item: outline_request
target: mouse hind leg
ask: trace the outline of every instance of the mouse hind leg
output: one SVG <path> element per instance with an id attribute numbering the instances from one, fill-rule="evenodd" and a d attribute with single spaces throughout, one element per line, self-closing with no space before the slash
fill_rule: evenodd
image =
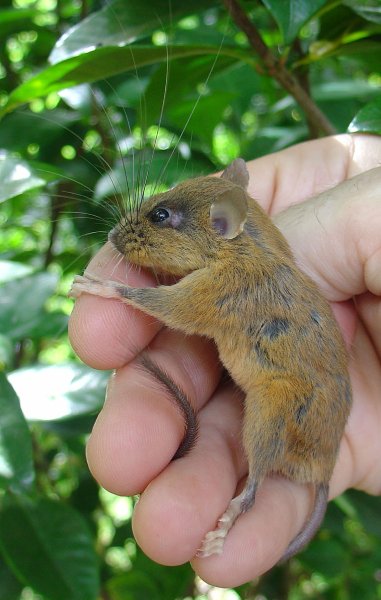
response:
<path id="1" fill-rule="evenodd" d="M 282 461 L 284 446 L 283 438 L 284 420 L 282 416 L 268 414 L 267 403 L 252 402 L 247 398 L 245 404 L 245 415 L 243 427 L 243 444 L 248 461 L 249 473 L 245 486 L 241 493 L 232 499 L 227 508 L 218 521 L 216 529 L 207 533 L 196 556 L 204 557 L 222 553 L 225 538 L 239 516 L 249 510 L 254 504 L 257 489 L 267 474 L 277 470 L 278 463 Z M 267 427 L 263 426 L 265 416 L 262 412 L 266 412 Z"/>

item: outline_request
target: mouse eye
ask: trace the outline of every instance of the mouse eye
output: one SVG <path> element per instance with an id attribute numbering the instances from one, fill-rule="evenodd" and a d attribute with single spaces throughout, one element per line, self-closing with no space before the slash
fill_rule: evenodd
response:
<path id="1" fill-rule="evenodd" d="M 168 209 L 160 207 L 158 207 L 151 212 L 150 217 L 151 222 L 158 224 L 162 224 L 169 219 L 170 219 L 171 215 L 171 211 Z"/>

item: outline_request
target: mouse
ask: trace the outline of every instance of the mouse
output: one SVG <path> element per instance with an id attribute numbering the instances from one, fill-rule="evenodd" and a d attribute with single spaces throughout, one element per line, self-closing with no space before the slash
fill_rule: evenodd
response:
<path id="1" fill-rule="evenodd" d="M 203 176 L 184 181 L 168 191 L 159 193 L 139 203 L 125 215 L 109 234 L 109 241 L 130 263 L 176 276 L 176 284 L 145 288 L 135 288 L 113 281 L 101 281 L 89 275 L 75 277 L 70 294 L 74 299 L 84 292 L 119 299 L 153 316 L 169 327 L 190 334 L 205 336 L 214 340 L 223 367 L 244 394 L 243 408 L 242 443 L 248 466 L 248 475 L 242 491 L 232 499 L 213 530 L 206 533 L 197 553 L 200 558 L 222 553 L 226 536 L 238 517 L 253 507 L 257 490 L 267 475 L 277 474 L 301 484 L 311 484 L 314 490 L 313 508 L 303 527 L 285 550 L 280 562 L 290 558 L 307 545 L 321 524 L 327 506 L 330 480 L 352 401 L 352 395 L 348 369 L 348 355 L 340 330 L 328 303 L 310 277 L 299 269 L 285 238 L 256 200 L 248 194 L 249 175 L 245 161 L 239 158 L 233 161 L 220 176 Z M 176 458 L 190 451 L 197 438 L 197 418 L 186 397 L 165 372 L 146 360 L 145 365 L 169 392 L 179 406 L 185 420 L 185 436 Z"/>

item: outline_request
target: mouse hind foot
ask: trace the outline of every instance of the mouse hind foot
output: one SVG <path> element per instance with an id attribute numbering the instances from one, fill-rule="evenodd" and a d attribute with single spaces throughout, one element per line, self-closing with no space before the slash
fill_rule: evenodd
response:
<path id="1" fill-rule="evenodd" d="M 329 488 L 328 484 L 322 483 L 316 486 L 314 506 L 310 516 L 302 529 L 290 543 L 278 564 L 282 564 L 303 549 L 308 544 L 315 534 L 319 527 L 324 517 L 326 510 L 328 499 L 328 494 Z"/>
<path id="2" fill-rule="evenodd" d="M 218 520 L 217 526 L 214 530 L 210 531 L 205 535 L 200 548 L 195 555 L 198 557 L 207 557 L 216 554 L 218 555 L 222 553 L 225 540 L 228 533 L 239 516 L 248 510 L 254 504 L 257 485 L 256 481 L 248 480 L 244 489 L 237 497 L 233 498 L 229 504 L 227 509 Z"/>

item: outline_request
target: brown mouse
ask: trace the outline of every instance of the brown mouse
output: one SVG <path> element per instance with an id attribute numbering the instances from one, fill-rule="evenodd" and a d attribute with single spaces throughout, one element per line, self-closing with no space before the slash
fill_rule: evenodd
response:
<path id="1" fill-rule="evenodd" d="M 243 444 L 248 462 L 248 477 L 243 491 L 231 501 L 215 529 L 207 534 L 198 553 L 201 557 L 221 552 L 226 535 L 238 516 L 253 506 L 257 488 L 269 473 L 277 473 L 299 483 L 312 483 L 315 488 L 314 508 L 302 530 L 288 546 L 282 560 L 289 558 L 307 544 L 321 523 L 327 505 L 328 489 L 340 442 L 351 405 L 351 390 L 347 368 L 347 355 L 341 335 L 328 303 L 320 294 L 315 284 L 296 265 L 286 240 L 264 211 L 246 192 L 249 177 L 245 162 L 237 158 L 220 177 L 201 177 L 186 181 L 167 192 L 153 196 L 127 214 L 109 235 L 110 241 L 129 262 L 182 277 L 175 285 L 138 289 L 109 281 L 103 282 L 87 277 L 76 277 L 71 293 L 75 297 L 84 292 L 120 299 L 155 317 L 170 327 L 191 334 L 203 335 L 215 340 L 221 361 L 233 379 L 245 394 L 243 425 Z M 185 450 L 189 449 L 195 437 L 194 414 L 186 408 L 188 402 L 165 374 L 148 363 L 148 367 L 175 397 L 185 417 L 187 428 Z"/>

